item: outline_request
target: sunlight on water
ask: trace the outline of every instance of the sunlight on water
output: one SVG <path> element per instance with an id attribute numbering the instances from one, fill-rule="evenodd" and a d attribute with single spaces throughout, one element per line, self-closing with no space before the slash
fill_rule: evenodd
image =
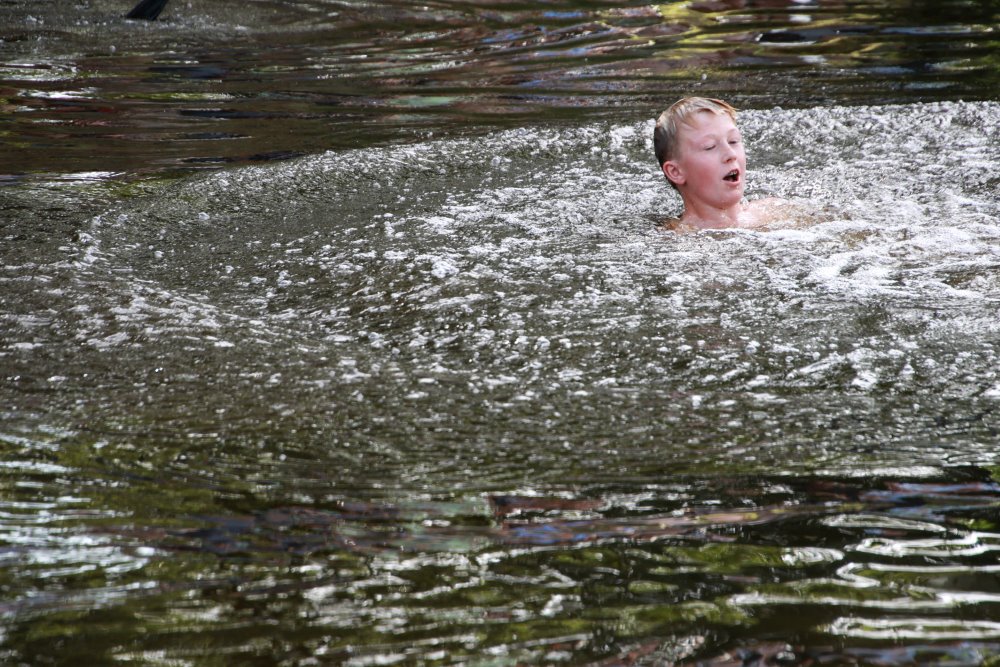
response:
<path id="1" fill-rule="evenodd" d="M 677 235 L 659 228 L 680 206 L 654 167 L 649 119 L 574 128 L 527 128 L 362 151 L 337 151 L 277 164 L 238 168 L 151 187 L 93 217 L 51 264 L 8 263 L 0 281 L 25 299 L 5 314 L 4 360 L 22 390 L 4 435 L 3 562 L 15 592 L 2 608 L 7 642 L 23 655 L 44 653 L 25 624 L 56 634 L 62 615 L 94 610 L 118 659 L 175 661 L 226 651 L 242 658 L 278 653 L 352 664 L 475 659 L 550 663 L 632 656 L 668 662 L 757 653 L 777 659 L 905 662 L 904 648 L 941 662 L 998 655 L 996 569 L 997 304 L 1000 299 L 996 183 L 1000 105 L 951 103 L 745 112 L 740 116 L 750 155 L 751 197 L 776 193 L 812 211 L 765 232 L 732 231 Z M 39 396 L 75 427 L 39 433 Z M 140 626 L 161 644 L 127 640 Z"/>
<path id="2" fill-rule="evenodd" d="M 557 120 L 576 126 L 594 118 L 621 119 L 636 111 L 645 114 L 690 90 L 760 108 L 781 104 L 799 107 L 990 98 L 998 83 L 995 50 L 996 5 L 992 3 L 885 0 L 752 2 L 748 0 L 597 4 L 551 3 L 535 6 L 504 1 L 418 5 L 402 0 L 383 0 L 378 5 L 322 0 L 220 0 L 210 3 L 170 2 L 159 22 L 124 20 L 127 1 L 95 0 L 70 4 L 11 0 L 0 7 L 4 52 L 0 57 L 0 75 L 6 83 L 0 105 L 10 113 L 11 140 L 0 148 L 13 174 L 111 170 L 132 175 L 272 160 L 332 148 L 397 143 L 433 132 L 535 126 Z"/>
<path id="3" fill-rule="evenodd" d="M 728 232 L 678 237 L 658 230 L 657 223 L 678 210 L 677 202 L 652 167 L 648 125 L 509 131 L 481 140 L 449 140 L 361 153 L 333 153 L 288 164 L 230 171 L 179 184 L 170 191 L 96 218 L 78 253 L 81 279 L 118 285 L 110 301 L 85 297 L 76 305 L 78 340 L 94 349 L 166 349 L 179 360 L 195 352 L 223 366 L 277 353 L 294 374 L 249 375 L 285 400 L 323 401 L 333 387 L 367 410 L 423 413 L 436 403 L 448 409 L 419 419 L 445 434 L 461 424 L 466 438 L 552 437 L 606 443 L 607 405 L 616 405 L 642 451 L 670 429 L 700 424 L 692 443 L 711 461 L 719 444 L 750 466 L 876 466 L 856 445 L 879 440 L 878 466 L 927 464 L 992 463 L 992 449 L 961 425 L 954 446 L 935 414 L 942 398 L 992 406 L 996 376 L 997 232 L 994 190 L 998 118 L 997 106 L 985 103 L 745 113 L 743 122 L 751 154 L 751 189 L 794 199 L 815 210 L 813 217 L 766 233 Z M 730 439 L 719 443 L 717 426 L 754 434 L 754 454 Z M 853 422 L 839 445 L 817 431 Z M 871 400 L 893 394 L 874 423 Z M 796 453 L 803 437 L 819 439 L 805 458 Z M 943 437 L 915 448 L 930 428 Z M 226 382 L 235 389 L 244 381 L 239 374 Z"/>
<path id="4" fill-rule="evenodd" d="M 0 2 L 0 109 L 4 114 L 0 208 L 0 662 L 14 664 L 497 664 L 982 665 L 1000 658 L 998 569 L 1000 213 L 997 4 L 953 0 L 700 1 L 657 4 L 332 2 L 328 0 L 171 1 L 159 22 L 124 20 L 129 2 Z M 657 172 L 651 145 L 652 117 L 678 96 L 718 95 L 738 105 L 750 156 L 750 197 L 780 195 L 801 208 L 770 230 L 676 235 L 659 229 L 681 204 Z"/>

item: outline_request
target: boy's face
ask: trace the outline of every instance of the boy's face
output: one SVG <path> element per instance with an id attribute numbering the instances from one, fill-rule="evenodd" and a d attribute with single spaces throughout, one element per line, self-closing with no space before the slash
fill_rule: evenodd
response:
<path id="1" fill-rule="evenodd" d="M 664 162 L 663 172 L 678 188 L 685 200 L 720 209 L 728 208 L 739 203 L 742 199 L 745 187 L 746 158 L 740 133 L 733 121 L 727 114 L 702 111 L 695 114 L 688 123 L 682 124 L 678 132 L 679 150 L 675 159 Z"/>

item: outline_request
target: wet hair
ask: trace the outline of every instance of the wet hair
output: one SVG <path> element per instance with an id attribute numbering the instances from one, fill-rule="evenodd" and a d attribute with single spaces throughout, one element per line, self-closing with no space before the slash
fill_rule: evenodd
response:
<path id="1" fill-rule="evenodd" d="M 736 109 L 727 103 L 718 99 L 698 97 L 684 97 L 673 104 L 667 109 L 661 113 L 656 122 L 653 139 L 655 154 L 662 171 L 663 163 L 676 157 L 678 150 L 678 137 L 681 124 L 688 124 L 695 113 L 708 112 L 719 114 L 726 114 L 736 123 Z"/>

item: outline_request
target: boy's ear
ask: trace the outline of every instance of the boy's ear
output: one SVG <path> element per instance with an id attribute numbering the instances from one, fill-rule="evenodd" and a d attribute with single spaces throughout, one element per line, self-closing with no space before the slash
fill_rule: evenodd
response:
<path id="1" fill-rule="evenodd" d="M 662 170 L 666 178 L 674 184 L 677 185 L 683 185 L 686 179 L 683 172 L 675 162 L 668 160 L 663 163 Z"/>

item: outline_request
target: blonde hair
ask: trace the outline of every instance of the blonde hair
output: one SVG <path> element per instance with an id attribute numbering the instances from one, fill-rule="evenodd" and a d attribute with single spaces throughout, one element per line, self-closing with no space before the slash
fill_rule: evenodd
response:
<path id="1" fill-rule="evenodd" d="M 699 97 L 686 97 L 677 101 L 660 114 L 656 122 L 654 133 L 654 152 L 661 168 L 666 161 L 677 158 L 678 146 L 678 137 L 681 124 L 688 124 L 693 115 L 700 112 L 707 112 L 719 114 L 726 114 L 736 123 L 736 109 L 727 103 L 718 99 Z"/>

